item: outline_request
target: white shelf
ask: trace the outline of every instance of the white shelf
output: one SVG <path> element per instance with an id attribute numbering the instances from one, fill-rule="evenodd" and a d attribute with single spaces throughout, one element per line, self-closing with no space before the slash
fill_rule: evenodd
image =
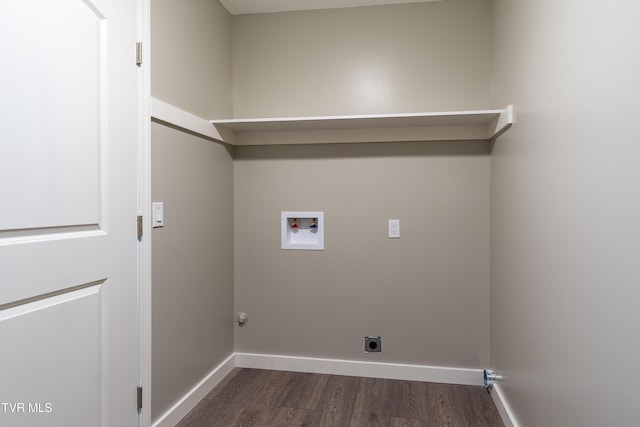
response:
<path id="1" fill-rule="evenodd" d="M 443 112 L 399 114 L 304 117 L 210 120 L 218 133 L 224 136 L 224 142 L 236 145 L 310 144 L 319 143 L 347 143 L 370 142 L 472 140 L 486 141 L 495 139 L 513 124 L 513 107 L 509 106 L 504 109 L 490 110 Z"/>

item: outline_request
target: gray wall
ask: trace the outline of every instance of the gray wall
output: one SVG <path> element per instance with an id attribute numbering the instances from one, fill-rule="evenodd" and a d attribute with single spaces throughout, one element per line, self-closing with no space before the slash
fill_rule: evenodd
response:
<path id="1" fill-rule="evenodd" d="M 640 129 L 636 123 L 640 114 L 640 62 L 638 58 L 640 31 L 637 21 L 640 11 L 637 2 L 626 1 L 613 3 L 592 0 L 579 2 L 494 0 L 494 104 L 515 103 L 516 123 L 495 145 L 492 156 L 491 349 L 493 366 L 506 377 L 501 387 L 523 427 L 570 426 L 637 426 L 640 418 L 640 373 L 635 368 L 640 358 L 639 261 L 640 219 Z"/>
<path id="2" fill-rule="evenodd" d="M 233 156 L 225 146 L 152 122 L 152 200 L 165 202 L 165 227 L 152 231 L 152 418 L 154 421 L 233 352 Z M 168 1 L 154 0 L 151 6 L 152 72 L 152 96 L 206 119 L 231 116 L 231 17 L 217 1 L 203 0 Z"/>
<path id="3" fill-rule="evenodd" d="M 236 328 L 236 351 L 275 354 L 478 368 L 489 364 L 489 184 L 490 162 L 488 145 L 477 142 L 436 142 L 301 146 L 237 147 L 234 166 L 235 222 L 235 307 L 249 314 L 250 320 L 245 326 Z M 280 212 L 284 210 L 317 210 L 325 212 L 325 251 L 280 250 Z M 364 353 L 364 335 L 380 335 L 383 339 L 383 353 L 376 355 Z M 401 240 L 387 239 L 387 219 L 401 219 Z"/>
<path id="4" fill-rule="evenodd" d="M 637 268 L 640 212 L 637 159 L 640 130 L 632 125 L 640 110 L 637 92 L 639 84 L 637 6 L 631 1 L 615 3 L 493 0 L 493 17 L 486 1 L 461 0 L 414 5 L 231 17 L 215 2 L 154 0 L 152 14 L 152 95 L 204 118 L 372 113 L 470 109 L 516 104 L 516 125 L 495 144 L 489 169 L 488 146 L 468 143 L 374 144 L 336 146 L 242 147 L 234 164 L 236 309 L 249 312 L 250 323 L 236 330 L 236 351 L 369 359 L 361 350 L 364 334 L 382 334 L 384 351 L 375 360 L 478 367 L 487 366 L 491 336 L 491 363 L 505 378 L 502 389 L 523 426 L 632 426 L 640 420 L 638 374 L 630 368 L 640 356 Z M 164 313 L 166 334 L 154 322 L 154 363 L 163 363 L 167 372 L 154 371 L 155 416 L 189 387 L 180 374 L 194 383 L 223 357 L 206 338 L 211 332 L 194 321 L 179 338 L 170 315 L 192 315 L 194 301 L 175 311 L 187 294 L 220 307 L 197 312 L 225 317 L 211 321 L 228 353 L 233 349 L 227 323 L 230 313 L 229 234 L 204 252 L 221 255 L 224 286 L 212 300 L 215 285 L 190 294 L 167 285 L 164 303 L 154 288 L 154 314 Z M 154 163 L 154 192 L 172 189 L 167 199 L 184 197 L 184 188 L 198 188 L 184 217 L 201 214 L 200 203 L 220 198 L 213 207 L 230 224 L 230 156 L 217 145 L 153 124 L 153 144 L 166 145 L 165 162 Z M 326 211 L 326 250 L 320 253 L 279 250 L 279 211 L 300 209 Z M 167 211 L 168 228 L 154 232 L 154 279 L 169 281 L 177 253 L 185 258 L 177 273 L 202 254 L 187 248 L 190 239 L 177 235 L 171 209 Z M 201 157 L 220 166 L 209 176 L 182 176 L 181 163 L 193 155 L 194 173 Z M 401 218 L 402 239 L 386 239 L 386 219 Z M 180 338 L 189 340 L 178 359 L 173 348 Z M 155 347 L 169 336 L 168 353 Z M 489 291 L 489 240 L 491 248 L 491 295 Z M 203 278 L 212 274 L 208 267 L 196 272 Z M 170 245 L 155 247 L 175 233 Z M 491 305 L 491 335 L 487 313 Z"/>
<path id="5" fill-rule="evenodd" d="M 232 156 L 225 146 L 152 122 L 152 200 L 164 202 L 164 227 L 153 229 L 152 243 L 152 419 L 156 419 L 233 352 L 233 213 Z"/>
<path id="6" fill-rule="evenodd" d="M 152 0 L 151 5 L 151 59 L 152 63 L 151 84 L 152 96 L 205 119 L 232 117 L 231 50 L 231 17 L 217 0 Z"/>
<path id="7" fill-rule="evenodd" d="M 483 109 L 490 107 L 490 12 L 488 0 L 458 0 L 454 1 L 316 11 L 234 16 L 233 21 L 233 45 L 234 117 L 263 117 L 415 112 Z"/>
<path id="8" fill-rule="evenodd" d="M 485 143 L 440 142 L 345 145 L 238 147 L 234 164 L 235 230 L 235 309 L 248 312 L 251 321 L 245 326 L 236 328 L 236 351 L 413 363 L 474 368 L 487 367 L 489 360 L 489 148 Z M 490 30 L 490 9 L 487 1 L 458 1 L 381 7 L 240 16 L 234 17 L 233 38 L 235 114 L 245 116 L 299 115 L 412 111 L 485 108 L 489 106 Z M 325 252 L 284 251 L 280 249 L 280 212 L 284 210 L 317 210 L 326 212 Z M 374 356 L 364 354 L 364 335 L 382 335 L 384 353 Z M 387 219 L 401 219 L 402 239 L 387 239 Z M 373 83 L 369 91 L 357 91 L 360 80 Z"/>

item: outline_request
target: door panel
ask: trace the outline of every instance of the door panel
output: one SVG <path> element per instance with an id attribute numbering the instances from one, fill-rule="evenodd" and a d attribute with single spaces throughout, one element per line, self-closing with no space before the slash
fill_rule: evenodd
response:
<path id="1" fill-rule="evenodd" d="M 0 76 L 0 220 L 0 340 L 3 346 L 0 362 L 0 425 L 95 426 L 133 426 L 138 420 L 135 402 L 137 379 L 137 243 L 135 225 L 137 210 L 137 68 L 135 64 L 136 2 L 128 0 L 3 0 L 0 4 L 0 51 L 4 55 Z"/>
<path id="2" fill-rule="evenodd" d="M 8 99 L 0 103 L 3 122 L 0 156 L 4 166 L 0 172 L 0 182 L 19 182 L 20 185 L 0 186 L 0 200 L 16 209 L 0 209 L 0 223 L 3 229 L 24 229 L 83 224 L 98 224 L 100 201 L 100 144 L 103 137 L 104 121 L 106 62 L 103 57 L 106 52 L 106 21 L 97 10 L 79 0 L 37 1 L 13 1 L 2 3 L 3 12 L 0 16 L 0 39 L 4 40 L 2 78 L 7 86 Z"/>
<path id="3" fill-rule="evenodd" d="M 7 309 L 0 312 L 0 333 L 10 346 L 6 346 L 1 357 L 3 365 L 14 367 L 3 372 L 3 381 L 13 385 L 9 393 L 3 389 L 3 401 L 8 399 L 14 407 L 0 407 L 0 420 L 11 421 L 4 425 L 17 425 L 19 421 L 26 425 L 59 425 L 100 426 L 100 413 L 101 387 L 99 374 L 101 346 L 100 335 L 95 333 L 101 329 L 100 308 L 100 284 L 87 288 Z M 82 392 L 81 401 L 77 393 L 61 392 L 61 384 L 67 390 L 77 390 Z M 29 363 L 25 367 L 25 355 Z M 23 408 L 19 407 L 16 403 L 23 403 Z"/>

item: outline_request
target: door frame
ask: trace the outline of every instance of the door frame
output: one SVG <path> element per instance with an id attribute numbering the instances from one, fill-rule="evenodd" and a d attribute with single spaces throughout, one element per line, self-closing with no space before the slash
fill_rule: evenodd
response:
<path id="1" fill-rule="evenodd" d="M 150 74 L 151 70 L 150 39 L 150 0 L 137 0 L 138 26 L 137 31 L 138 41 L 142 43 L 142 63 L 138 70 L 138 125 L 139 129 L 138 146 L 138 213 L 143 219 L 142 236 L 138 244 L 138 304 L 139 310 L 138 333 L 138 386 L 142 388 L 142 407 L 139 414 L 139 427 L 151 427 L 151 421 L 151 304 L 151 201 L 151 142 L 150 138 L 151 120 L 151 109 Z"/>

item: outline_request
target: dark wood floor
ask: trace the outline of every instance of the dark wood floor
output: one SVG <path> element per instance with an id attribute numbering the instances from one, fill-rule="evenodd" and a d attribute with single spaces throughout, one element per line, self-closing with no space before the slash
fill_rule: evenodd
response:
<path id="1" fill-rule="evenodd" d="M 355 377 L 236 368 L 195 407 L 177 426 L 183 427 L 192 426 L 246 427 L 305 426 L 327 427 L 332 426 L 363 427 L 387 426 L 392 427 L 433 427 L 450 426 L 461 427 L 504 426 L 490 396 L 483 387 Z"/>

